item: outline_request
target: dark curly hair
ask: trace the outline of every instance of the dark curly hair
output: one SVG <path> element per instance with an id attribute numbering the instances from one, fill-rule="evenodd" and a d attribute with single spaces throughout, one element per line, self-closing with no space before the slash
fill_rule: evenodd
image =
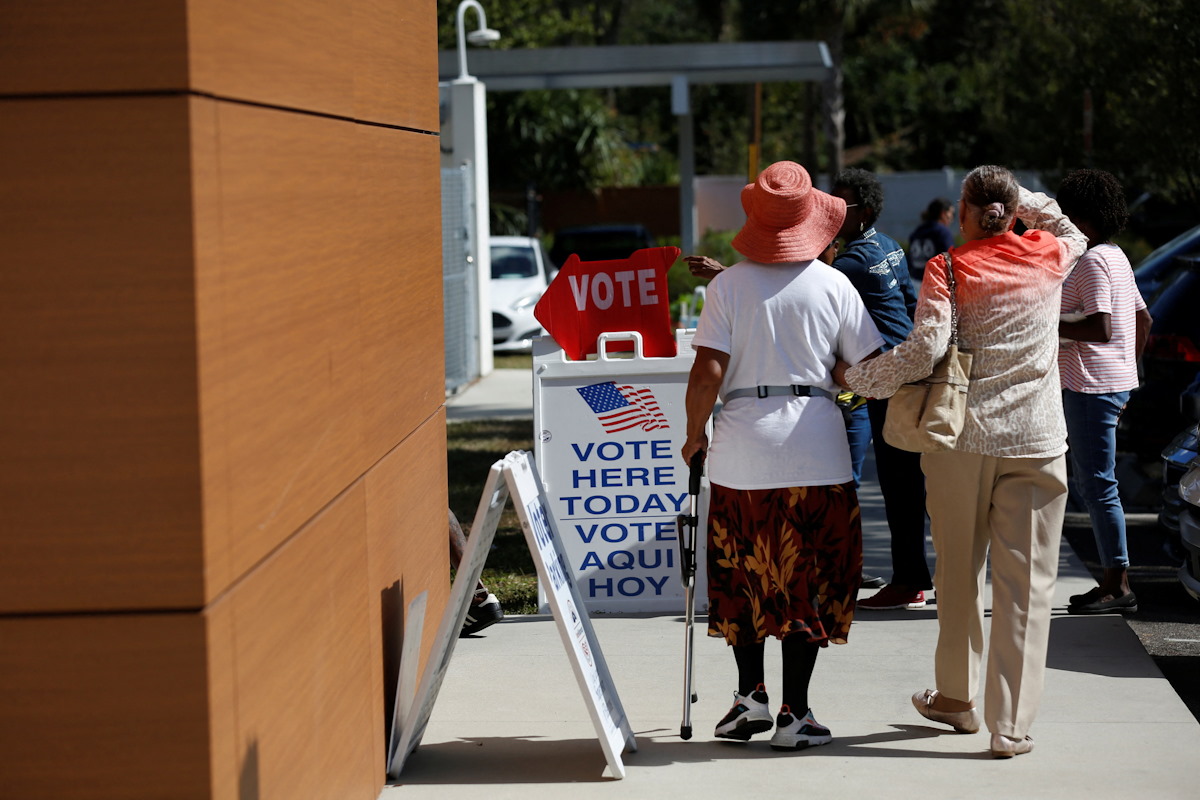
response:
<path id="1" fill-rule="evenodd" d="M 1129 218 L 1124 191 L 1116 177 L 1105 171 L 1093 169 L 1079 169 L 1068 174 L 1063 181 L 1056 198 L 1063 213 L 1074 220 L 1090 223 L 1095 229 L 1101 240 L 1107 240 L 1124 229 Z"/>
<path id="2" fill-rule="evenodd" d="M 844 168 L 837 173 L 832 186 L 832 190 L 846 189 L 853 192 L 861 205 L 872 209 L 874 215 L 869 219 L 869 224 L 873 224 L 883 210 L 884 196 L 882 184 L 873 173 L 859 168 Z"/>

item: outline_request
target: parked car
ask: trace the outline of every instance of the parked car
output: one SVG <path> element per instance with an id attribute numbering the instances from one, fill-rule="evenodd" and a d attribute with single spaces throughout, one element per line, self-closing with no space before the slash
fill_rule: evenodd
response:
<path id="1" fill-rule="evenodd" d="M 1192 380 L 1200 366 L 1200 267 L 1200 253 L 1176 256 L 1172 262 L 1172 271 L 1165 276 L 1156 295 L 1147 301 L 1153 320 L 1142 359 L 1143 381 L 1132 393 L 1117 427 L 1117 447 L 1119 451 L 1132 453 L 1143 459 L 1156 459 L 1184 422 L 1179 413 L 1179 395 Z"/>
<path id="2" fill-rule="evenodd" d="M 530 352 L 533 338 L 543 333 L 540 323 L 534 318 L 534 308 L 556 273 L 540 241 L 531 237 L 496 236 L 490 238 L 491 268 L 490 291 L 491 295 L 493 338 L 493 350 L 500 352 Z"/>
<path id="3" fill-rule="evenodd" d="M 1188 471 L 1181 479 L 1179 486 L 1179 494 L 1184 505 L 1180 514 L 1180 529 L 1181 545 L 1184 551 L 1184 561 L 1179 570 L 1179 579 L 1184 588 L 1194 598 L 1200 601 L 1200 458 L 1193 461 Z"/>
<path id="4" fill-rule="evenodd" d="M 1164 286 L 1180 267 L 1175 260 L 1181 256 L 1200 254 L 1200 224 L 1183 233 L 1156 249 L 1144 258 L 1134 269 L 1135 278 L 1139 292 L 1149 305 L 1156 298 Z"/>
<path id="5" fill-rule="evenodd" d="M 561 268 L 570 254 L 575 254 L 583 261 L 593 261 L 625 259 L 637 250 L 656 246 L 654 238 L 644 226 L 639 224 L 607 224 L 562 228 L 555 233 L 550 253 L 551 260 L 556 268 Z"/>
<path id="6" fill-rule="evenodd" d="M 1164 463 L 1164 503 L 1158 520 L 1170 537 L 1168 544 L 1182 561 L 1178 575 L 1182 585 L 1195 599 L 1200 600 L 1200 371 L 1194 381 L 1180 396 L 1180 413 L 1190 421 L 1188 427 L 1181 431 L 1162 454 Z"/>

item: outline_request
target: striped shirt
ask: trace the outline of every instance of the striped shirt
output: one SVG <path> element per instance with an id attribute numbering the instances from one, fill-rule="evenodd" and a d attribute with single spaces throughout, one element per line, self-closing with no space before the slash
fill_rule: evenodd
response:
<path id="1" fill-rule="evenodd" d="M 1080 259 L 1075 269 L 1063 285 L 1061 313 L 1089 315 L 1102 312 L 1110 315 L 1111 337 L 1107 343 L 1062 340 L 1058 359 L 1062 388 L 1085 394 L 1099 394 L 1125 391 L 1138 387 L 1135 346 L 1137 311 L 1147 307 L 1137 289 L 1130 263 L 1121 249 L 1114 244 L 1102 244 L 1089 249 Z"/>

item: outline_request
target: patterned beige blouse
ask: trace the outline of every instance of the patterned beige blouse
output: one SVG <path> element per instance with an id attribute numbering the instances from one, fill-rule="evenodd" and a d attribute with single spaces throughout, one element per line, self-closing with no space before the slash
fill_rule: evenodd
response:
<path id="1" fill-rule="evenodd" d="M 974 353 L 966 421 L 956 449 L 987 456 L 1045 458 L 1066 452 L 1066 434 L 1057 364 L 1059 307 L 1062 283 L 1087 247 L 1086 237 L 1062 214 L 1056 202 L 1045 195 L 1021 189 L 1018 216 L 1031 230 L 1020 237 L 1011 232 L 967 243 L 950 251 L 956 280 L 960 347 Z M 950 333 L 950 307 L 944 258 L 940 255 L 928 261 L 918 300 L 914 328 L 905 342 L 870 361 L 860 363 L 846 371 L 848 387 L 862 396 L 882 398 L 892 396 L 902 384 L 924 378 L 947 350 Z"/>

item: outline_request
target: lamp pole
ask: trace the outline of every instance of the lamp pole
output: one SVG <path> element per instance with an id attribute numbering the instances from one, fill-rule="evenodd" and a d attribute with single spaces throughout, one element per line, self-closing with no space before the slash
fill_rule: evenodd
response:
<path id="1" fill-rule="evenodd" d="M 487 28 L 485 11 L 477 0 L 461 0 L 456 11 L 457 39 L 460 73 L 450 84 L 452 129 L 451 140 L 454 161 L 471 173 L 471 220 L 469 224 L 468 260 L 475 265 L 477 310 L 478 354 L 479 375 L 489 374 L 494 366 L 492 346 L 492 323 L 490 293 L 490 212 L 485 85 L 467 72 L 466 44 L 487 45 L 500 39 L 500 32 Z M 472 7 L 478 15 L 479 27 L 467 35 L 464 24 L 465 11 Z"/>

